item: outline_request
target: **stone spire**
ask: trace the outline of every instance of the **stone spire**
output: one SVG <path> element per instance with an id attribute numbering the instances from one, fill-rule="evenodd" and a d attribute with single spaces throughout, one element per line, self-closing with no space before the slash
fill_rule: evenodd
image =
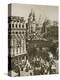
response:
<path id="1" fill-rule="evenodd" d="M 30 22 L 31 21 L 35 21 L 35 13 L 32 8 L 31 11 L 29 15 Z"/>

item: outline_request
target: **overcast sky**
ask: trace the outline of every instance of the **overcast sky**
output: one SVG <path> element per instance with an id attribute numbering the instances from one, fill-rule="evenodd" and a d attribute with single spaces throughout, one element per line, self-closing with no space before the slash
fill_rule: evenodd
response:
<path id="1" fill-rule="evenodd" d="M 42 16 L 42 20 L 44 20 L 45 17 L 49 18 L 51 20 L 57 20 L 58 21 L 59 14 L 58 16 L 59 11 L 58 13 L 59 9 L 57 6 L 49 6 L 37 5 L 33 5 L 19 4 L 12 4 L 12 8 L 11 6 L 12 11 L 10 12 L 12 12 L 11 15 L 14 16 L 18 16 L 23 17 L 27 20 L 28 17 L 30 12 L 31 12 L 31 10 L 32 8 L 35 13 L 36 17 L 37 20 L 40 16 L 41 15 Z"/>

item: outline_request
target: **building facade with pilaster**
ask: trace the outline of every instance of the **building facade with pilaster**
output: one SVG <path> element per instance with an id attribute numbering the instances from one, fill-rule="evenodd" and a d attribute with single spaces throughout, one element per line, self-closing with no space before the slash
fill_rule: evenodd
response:
<path id="1" fill-rule="evenodd" d="M 8 24 L 9 22 L 8 27 L 8 52 L 9 54 L 7 55 L 13 59 L 14 57 L 17 61 L 19 59 L 22 60 L 22 58 L 26 58 L 27 51 L 26 50 L 26 24 L 24 18 L 25 17 L 20 17 L 12 16 L 8 18 Z M 22 57 L 20 57 L 20 56 L 21 56 Z M 19 57 L 19 58 L 18 58 L 18 57 Z"/>

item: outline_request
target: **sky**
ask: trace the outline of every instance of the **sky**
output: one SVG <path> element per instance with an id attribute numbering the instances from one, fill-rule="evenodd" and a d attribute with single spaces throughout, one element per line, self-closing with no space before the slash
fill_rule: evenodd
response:
<path id="1" fill-rule="evenodd" d="M 53 21 L 55 20 L 58 21 L 59 20 L 59 16 L 58 12 L 59 14 L 59 10 L 58 6 L 49 6 L 41 5 L 37 5 L 23 4 L 12 4 L 11 9 L 11 15 L 13 16 L 17 16 L 24 17 L 26 21 L 28 18 L 29 14 L 31 11 L 32 8 L 35 13 L 36 19 L 37 21 L 41 15 L 41 19 L 42 21 L 46 18 L 47 18 Z"/>

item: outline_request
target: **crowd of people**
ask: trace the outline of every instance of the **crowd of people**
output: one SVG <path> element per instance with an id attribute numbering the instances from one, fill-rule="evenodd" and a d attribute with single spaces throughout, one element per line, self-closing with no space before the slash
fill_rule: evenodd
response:
<path id="1" fill-rule="evenodd" d="M 49 53 L 49 61 L 42 59 L 41 55 L 40 57 L 37 56 L 32 59 L 33 60 L 26 59 L 28 60 L 22 60 L 18 67 L 19 67 L 19 70 L 22 71 L 29 72 L 31 70 L 34 72 L 30 72 L 30 75 L 37 75 L 50 74 L 56 74 L 56 63 L 53 58 L 53 55 Z"/>
<path id="2" fill-rule="evenodd" d="M 56 68 L 56 62 L 52 53 L 50 52 L 47 53 L 48 57 L 47 56 L 44 58 L 40 57 L 42 56 L 37 56 L 37 55 L 33 57 L 34 56 L 30 56 L 28 59 L 24 60 L 23 58 L 19 64 L 17 70 L 19 68 L 18 72 L 20 76 L 20 71 L 24 71 L 28 73 L 29 71 L 30 73 L 30 75 L 38 75 L 51 74 L 56 74 L 57 73 Z M 48 58 L 48 59 L 47 60 L 47 58 Z M 16 68 L 15 69 L 16 71 Z"/>

